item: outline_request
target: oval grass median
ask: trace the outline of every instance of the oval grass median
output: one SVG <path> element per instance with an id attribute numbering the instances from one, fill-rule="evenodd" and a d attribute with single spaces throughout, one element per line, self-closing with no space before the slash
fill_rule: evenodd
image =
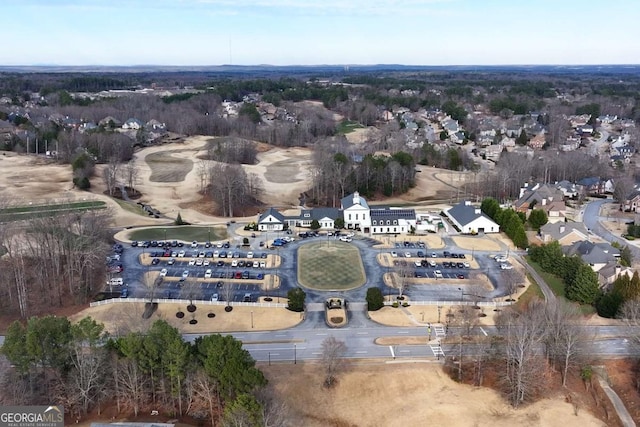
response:
<path id="1" fill-rule="evenodd" d="M 323 291 L 346 290 L 352 289 L 362 286 L 366 280 L 364 268 L 358 248 L 350 244 L 337 241 L 329 241 L 327 242 L 316 242 L 303 245 L 298 249 L 298 282 L 305 287 Z"/>

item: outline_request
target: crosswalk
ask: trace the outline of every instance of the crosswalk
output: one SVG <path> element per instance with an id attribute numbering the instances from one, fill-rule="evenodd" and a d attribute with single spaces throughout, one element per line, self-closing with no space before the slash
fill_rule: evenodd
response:
<path id="1" fill-rule="evenodd" d="M 442 356 L 443 358 L 445 357 L 445 353 L 443 352 L 442 347 L 438 344 L 429 344 L 430 348 L 433 353 L 433 355 L 437 357 Z"/>
<path id="2" fill-rule="evenodd" d="M 445 354 L 440 344 L 440 338 L 444 338 L 446 334 L 445 329 L 443 325 L 432 325 L 433 330 L 435 334 L 435 338 L 438 339 L 437 344 L 429 344 L 430 348 L 433 353 L 433 355 L 439 358 L 440 356 L 445 357 Z"/>

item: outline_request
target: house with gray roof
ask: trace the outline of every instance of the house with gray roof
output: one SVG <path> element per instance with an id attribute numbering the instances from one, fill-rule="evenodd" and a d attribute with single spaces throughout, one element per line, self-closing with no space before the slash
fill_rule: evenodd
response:
<path id="1" fill-rule="evenodd" d="M 296 226 L 306 227 L 310 227 L 313 221 L 317 220 L 321 229 L 335 229 L 335 220 L 342 217 L 342 212 L 337 208 L 333 208 L 319 207 L 321 208 L 306 209 L 302 209 L 299 216 L 295 217 L 288 217 L 287 219 L 290 225 L 292 220 L 294 220 Z"/>
<path id="2" fill-rule="evenodd" d="M 612 246 L 608 243 L 595 243 L 588 241 L 579 241 L 570 246 L 562 248 L 566 256 L 578 256 L 596 272 L 597 272 L 608 263 L 617 260 L 620 256 L 620 251 Z"/>
<path id="3" fill-rule="evenodd" d="M 616 261 L 610 261 L 603 267 L 597 272 L 599 287 L 605 291 L 609 291 L 615 281 L 620 277 L 624 275 L 628 276 L 629 278 L 633 278 L 634 271 L 629 267 L 622 266 Z"/>
<path id="4" fill-rule="evenodd" d="M 464 201 L 443 212 L 460 232 L 465 234 L 488 233 L 499 233 L 499 225 L 483 213 L 479 207 L 475 207 L 468 201 Z"/>
<path id="5" fill-rule="evenodd" d="M 538 236 L 541 239 L 543 243 L 550 243 L 557 240 L 561 246 L 568 246 L 581 241 L 589 240 L 589 234 L 583 223 L 577 223 L 559 222 L 557 223 L 547 223 L 540 228 L 540 232 Z"/>

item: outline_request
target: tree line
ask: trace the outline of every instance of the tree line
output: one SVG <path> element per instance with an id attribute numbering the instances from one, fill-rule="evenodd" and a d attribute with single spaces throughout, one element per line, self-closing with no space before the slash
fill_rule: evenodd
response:
<path id="1" fill-rule="evenodd" d="M 24 319 L 45 309 L 64 306 L 70 301 L 77 303 L 85 303 L 104 285 L 105 271 L 105 257 L 109 252 L 112 235 L 106 225 L 111 222 L 110 213 L 104 210 L 74 210 L 22 221 L 19 225 L 15 222 L 0 224 L 0 246 L 7 252 L 0 260 L 0 309 L 7 314 L 17 314 Z"/>
<path id="2" fill-rule="evenodd" d="M 73 417 L 80 417 L 95 409 L 99 412 L 109 405 L 115 405 L 119 413 L 132 413 L 136 416 L 143 412 L 159 409 L 164 413 L 175 416 L 187 415 L 203 422 L 208 420 L 212 426 L 245 426 L 282 425 L 284 413 L 281 407 L 274 405 L 263 391 L 267 382 L 261 371 L 255 367 L 255 362 L 239 341 L 230 336 L 210 335 L 199 337 L 192 343 L 184 340 L 178 330 L 162 320 L 155 321 L 145 333 L 133 332 L 111 338 L 104 330 L 104 326 L 89 317 L 73 324 L 61 316 L 31 317 L 26 324 L 15 322 L 10 325 L 1 352 L 13 366 L 0 370 L 0 402 L 5 405 L 25 405 L 54 400 L 61 403 Z"/>

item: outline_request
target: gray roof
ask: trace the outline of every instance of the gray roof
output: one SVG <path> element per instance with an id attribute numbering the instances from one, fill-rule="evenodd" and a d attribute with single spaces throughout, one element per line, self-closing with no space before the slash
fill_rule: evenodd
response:
<path id="1" fill-rule="evenodd" d="M 259 223 L 261 222 L 270 215 L 277 219 L 280 222 L 284 222 L 284 216 L 274 208 L 272 207 L 260 214 L 258 221 Z"/>
<path id="2" fill-rule="evenodd" d="M 414 209 L 374 209 L 370 210 L 371 220 L 386 220 L 409 219 L 416 220 L 416 214 Z"/>
<path id="3" fill-rule="evenodd" d="M 320 220 L 324 218 L 330 218 L 334 220 L 343 216 L 339 208 L 335 208 L 319 207 L 321 208 L 305 209 L 301 210 L 300 215 L 294 219 L 315 220 Z"/>
<path id="4" fill-rule="evenodd" d="M 564 249 L 566 255 L 569 256 L 577 255 L 586 263 L 591 265 L 598 264 L 605 264 L 616 259 L 611 250 L 616 250 L 608 244 L 597 244 L 587 241 L 579 241 Z M 619 256 L 619 251 L 617 253 Z"/>
<path id="5" fill-rule="evenodd" d="M 544 225 L 540 229 L 541 233 L 547 234 L 551 236 L 554 240 L 559 240 L 562 238 L 575 231 L 583 235 L 587 239 L 588 233 L 586 227 L 581 223 L 570 223 L 560 222 L 558 223 L 548 223 Z"/>
<path id="6" fill-rule="evenodd" d="M 480 213 L 476 213 L 477 208 L 469 204 L 465 200 L 449 209 L 446 213 L 449 216 L 453 218 L 462 226 L 464 226 L 481 217 L 485 217 L 487 220 L 494 221 L 488 217 L 481 212 Z"/>
<path id="7" fill-rule="evenodd" d="M 356 192 L 354 193 L 349 195 L 345 197 L 341 200 L 342 209 L 345 210 L 355 205 L 357 203 L 354 203 L 354 198 L 358 197 L 359 199 L 359 205 L 369 209 L 369 207 L 365 199 L 361 196 L 358 195 L 360 194 Z"/>

